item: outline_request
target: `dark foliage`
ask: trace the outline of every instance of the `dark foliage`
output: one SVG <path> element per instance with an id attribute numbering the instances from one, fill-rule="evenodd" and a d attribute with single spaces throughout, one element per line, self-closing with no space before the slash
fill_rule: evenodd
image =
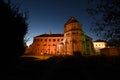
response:
<path id="1" fill-rule="evenodd" d="M 1 32 L 0 30 L 1 36 L 1 43 L 2 41 L 1 48 L 2 46 L 1 51 L 2 52 L 0 56 L 1 56 L 1 58 L 4 63 L 5 64 L 9 64 L 7 63 L 11 64 L 15 62 L 17 58 L 23 54 L 25 50 L 24 41 L 24 37 L 27 32 L 27 25 L 28 27 L 27 21 L 27 17 L 28 17 L 26 13 L 24 13 L 20 12 L 20 10 L 19 6 L 17 6 L 11 3 L 10 0 L 8 0 L 8 2 L 3 1 L 5 0 L 0 0 L 0 18 Z"/>
<path id="2" fill-rule="evenodd" d="M 117 47 L 120 46 L 120 13 L 119 15 L 120 11 L 120 0 L 87 0 L 89 1 L 89 5 L 90 5 L 87 9 L 88 14 L 92 17 L 93 17 L 94 20 L 91 22 L 94 27 L 91 28 L 91 30 L 95 32 L 97 35 L 98 36 L 103 39 L 106 40 L 114 42 L 112 45 L 110 43 L 110 46 L 117 46 Z"/>
<path id="3" fill-rule="evenodd" d="M 73 56 L 77 58 L 80 58 L 82 56 L 81 52 L 77 51 L 73 53 Z"/>

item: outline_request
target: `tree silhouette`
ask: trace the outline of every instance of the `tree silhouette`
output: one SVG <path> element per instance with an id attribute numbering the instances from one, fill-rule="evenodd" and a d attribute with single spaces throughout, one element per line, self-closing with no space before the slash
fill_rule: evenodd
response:
<path id="1" fill-rule="evenodd" d="M 90 14 L 91 18 L 92 16 L 94 20 L 92 23 L 94 27 L 91 28 L 92 30 L 93 31 L 100 37 L 105 40 L 107 40 L 111 43 L 112 41 L 113 45 L 112 43 L 111 46 L 115 46 L 119 47 L 118 46 L 120 47 L 120 13 L 119 15 L 120 11 L 120 0 L 87 0 L 89 1 L 89 5 L 90 5 L 87 9 L 87 13 Z"/>
<path id="2" fill-rule="evenodd" d="M 26 12 L 20 12 L 20 10 L 19 6 L 17 6 L 13 4 L 12 5 L 10 0 L 8 0 L 6 3 L 4 0 L 0 0 L 0 18 L 1 32 L 0 30 L 1 34 L 1 42 L 4 44 L 1 44 L 2 50 L 1 48 L 1 52 L 2 52 L 0 56 L 1 56 L 5 64 L 6 61 L 6 63 L 9 62 L 7 63 L 15 62 L 18 57 L 23 54 L 25 50 L 24 41 L 24 37 L 27 32 L 28 24 L 27 22 L 28 16 Z"/>

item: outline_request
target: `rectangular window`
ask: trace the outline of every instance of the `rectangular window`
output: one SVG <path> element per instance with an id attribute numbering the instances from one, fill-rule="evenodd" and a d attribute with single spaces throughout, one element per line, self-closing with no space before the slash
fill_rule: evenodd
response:
<path id="1" fill-rule="evenodd" d="M 36 40 L 39 42 L 39 39 Z"/>
<path id="2" fill-rule="evenodd" d="M 59 39 L 56 40 L 59 42 Z"/>
<path id="3" fill-rule="evenodd" d="M 54 43 L 56 40 L 57 39 L 53 39 Z"/>
<path id="4" fill-rule="evenodd" d="M 46 44 L 42 45 L 45 46 L 46 46 Z"/>
<path id="5" fill-rule="evenodd" d="M 49 39 L 49 43 L 51 40 L 52 39 Z"/>
<path id="6" fill-rule="evenodd" d="M 47 39 L 45 39 L 45 42 L 47 42 Z"/>
<path id="7" fill-rule="evenodd" d="M 37 44 L 37 46 L 40 46 L 40 44 Z"/>
<path id="8" fill-rule="evenodd" d="M 43 39 L 39 40 L 42 41 L 43 41 Z"/>
<path id="9" fill-rule="evenodd" d="M 54 43 L 53 46 L 56 46 Z"/>

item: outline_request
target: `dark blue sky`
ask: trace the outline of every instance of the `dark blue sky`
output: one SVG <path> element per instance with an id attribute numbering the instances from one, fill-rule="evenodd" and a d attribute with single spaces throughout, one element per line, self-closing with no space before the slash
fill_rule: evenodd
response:
<path id="1" fill-rule="evenodd" d="M 28 39 L 30 36 L 30 39 L 27 44 L 31 44 L 34 36 L 41 35 L 39 34 L 49 33 L 51 31 L 53 33 L 63 33 L 64 29 L 64 25 L 67 20 L 72 16 L 74 16 L 83 26 L 82 28 L 85 33 L 89 36 L 93 38 L 93 40 L 96 40 L 95 34 L 90 31 L 91 24 L 90 26 L 91 19 L 90 15 L 89 17 L 86 11 L 85 10 L 88 6 L 87 0 L 12 0 L 13 2 L 19 4 L 17 3 L 21 3 L 21 10 L 26 11 L 26 9 L 29 13 L 29 20 L 28 18 L 29 25 L 28 32 L 26 36 L 27 36 Z"/>

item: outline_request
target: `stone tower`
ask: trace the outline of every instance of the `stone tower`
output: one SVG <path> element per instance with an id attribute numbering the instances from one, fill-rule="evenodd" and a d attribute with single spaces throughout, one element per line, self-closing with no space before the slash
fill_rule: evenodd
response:
<path id="1" fill-rule="evenodd" d="M 82 24 L 77 21 L 74 17 L 72 17 L 65 23 L 64 28 L 64 52 L 67 54 L 72 55 L 77 52 L 78 53 L 83 53 L 84 51 L 83 47 L 85 46 L 81 44 L 83 43 L 81 42 L 84 42 L 84 32 L 82 30 Z"/>

